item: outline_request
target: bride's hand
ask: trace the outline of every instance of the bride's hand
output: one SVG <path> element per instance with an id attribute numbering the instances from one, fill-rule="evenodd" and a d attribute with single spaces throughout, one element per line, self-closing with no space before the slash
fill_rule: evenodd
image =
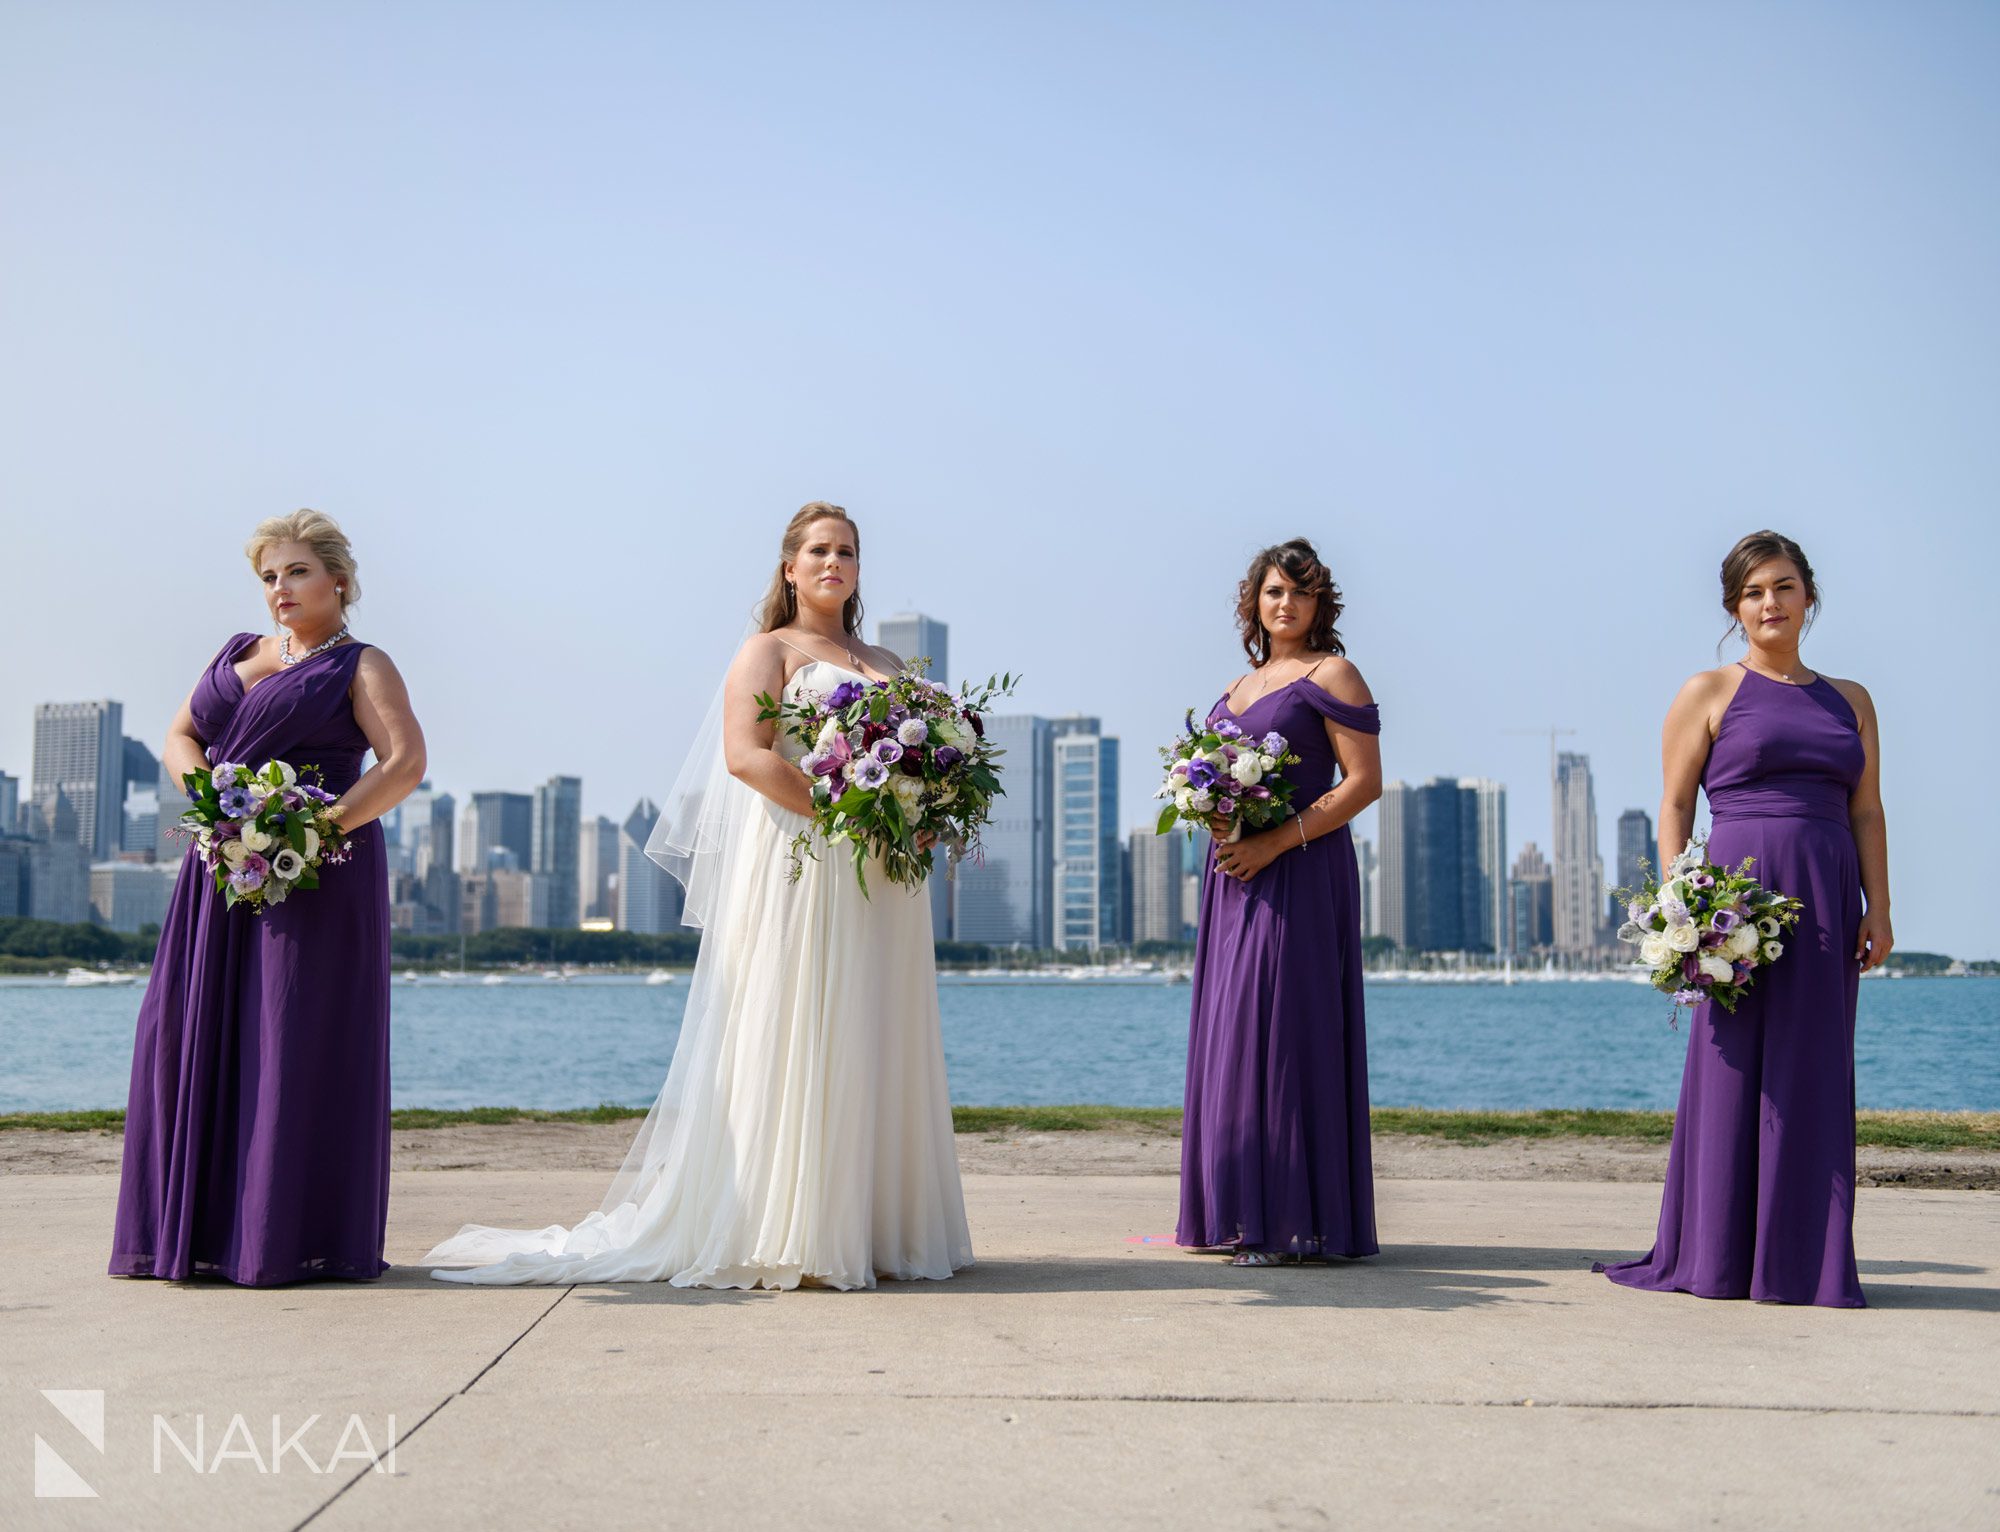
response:
<path id="1" fill-rule="evenodd" d="M 916 845 L 919 852 L 927 851 L 937 844 L 938 838 L 936 833 L 929 831 L 920 831 L 916 837 Z"/>

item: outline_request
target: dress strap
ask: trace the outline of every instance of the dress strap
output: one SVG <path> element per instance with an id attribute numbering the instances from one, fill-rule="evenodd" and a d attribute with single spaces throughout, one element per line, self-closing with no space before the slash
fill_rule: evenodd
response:
<path id="1" fill-rule="evenodd" d="M 774 631 L 771 635 L 781 643 L 810 660 L 819 660 L 820 657 L 812 654 L 801 647 L 783 638 L 781 634 Z"/>

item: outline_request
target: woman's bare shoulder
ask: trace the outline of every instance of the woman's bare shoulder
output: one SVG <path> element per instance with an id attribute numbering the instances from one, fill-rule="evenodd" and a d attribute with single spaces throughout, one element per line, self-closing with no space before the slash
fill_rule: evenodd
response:
<path id="1" fill-rule="evenodd" d="M 1310 673 L 1310 683 L 1316 685 L 1336 700 L 1356 706 L 1372 705 L 1376 700 L 1358 667 L 1345 655 L 1330 655 L 1322 659 Z"/>

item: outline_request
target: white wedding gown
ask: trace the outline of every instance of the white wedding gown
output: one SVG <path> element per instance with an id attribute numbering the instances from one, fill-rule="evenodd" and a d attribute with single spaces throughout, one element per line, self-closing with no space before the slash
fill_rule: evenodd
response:
<path id="1" fill-rule="evenodd" d="M 727 799 L 728 834 L 714 866 L 715 884 L 682 1029 L 667 1082 L 601 1208 L 573 1227 L 509 1230 L 470 1224 L 429 1252 L 425 1262 L 460 1265 L 431 1275 L 452 1282 L 495 1285 L 666 1281 L 678 1286 L 794 1288 L 804 1281 L 845 1289 L 874 1287 L 878 1277 L 943 1279 L 972 1262 L 941 1046 L 930 903 L 925 890 L 896 886 L 872 863 L 866 896 L 856 882 L 849 847 L 821 845 L 796 884 L 789 881 L 789 845 L 806 821 L 718 771 L 709 792 Z M 784 690 L 829 686 L 854 673 L 817 659 L 799 669 Z"/>

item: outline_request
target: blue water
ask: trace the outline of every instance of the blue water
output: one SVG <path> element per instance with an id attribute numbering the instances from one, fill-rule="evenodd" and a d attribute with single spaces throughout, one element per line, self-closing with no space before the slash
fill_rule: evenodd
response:
<path id="1" fill-rule="evenodd" d="M 1687 1032 L 1669 1030 L 1663 998 L 1640 986 L 1619 983 L 1452 985 L 1382 983 L 1367 989 L 1371 1095 L 1377 1105 L 1519 1109 L 1542 1107 L 1671 1108 L 1676 1098 Z M 687 983 L 649 987 L 635 978 L 604 977 L 558 983 L 523 978 L 501 985 L 397 982 L 392 1023 L 394 1104 L 451 1108 L 493 1104 L 557 1109 L 609 1102 L 648 1105 L 663 1079 L 676 1036 Z M 962 1104 L 1099 1103 L 1178 1106 L 1182 1098 L 1188 987 L 1073 982 L 968 984 L 947 978 L 940 987 L 943 1029 L 953 1100 Z M 1857 1093 L 1862 1107 L 2000 1110 L 2000 980 L 1910 979 L 1864 983 L 1857 1027 Z M 122 1107 L 126 1101 L 137 990 L 70 988 L 44 981 L 0 980 L 0 1111 Z"/>

